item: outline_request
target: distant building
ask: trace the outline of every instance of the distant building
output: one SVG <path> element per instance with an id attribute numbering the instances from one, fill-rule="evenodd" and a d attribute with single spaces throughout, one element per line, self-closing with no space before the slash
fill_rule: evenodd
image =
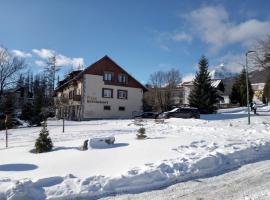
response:
<path id="1" fill-rule="evenodd" d="M 64 98 L 68 99 L 67 103 L 58 107 L 56 112 L 59 117 L 66 115 L 68 119 L 75 120 L 100 119 L 113 118 L 130 118 L 134 113 L 142 111 L 143 105 L 143 94 L 147 89 L 139 82 L 110 58 L 105 56 L 85 69 L 84 70 L 71 72 L 68 77 L 61 81 L 60 81 L 58 86 L 55 90 L 56 95 L 56 99 Z"/>
<path id="2" fill-rule="evenodd" d="M 193 81 L 187 81 L 180 84 L 173 90 L 171 99 L 172 105 L 178 106 L 189 105 L 189 97 L 190 93 L 193 88 Z M 221 98 L 220 99 L 219 104 L 228 104 L 230 103 L 229 96 L 224 94 L 219 88 L 220 88 L 221 84 L 223 84 L 222 80 L 218 79 L 214 80 L 212 80 L 212 85 L 213 87 L 218 89 L 219 94 Z"/>
<path id="3" fill-rule="evenodd" d="M 251 85 L 254 92 L 253 101 L 258 102 L 258 101 L 262 102 L 263 100 L 263 92 L 265 84 L 266 83 L 252 83 Z"/>
<path id="4" fill-rule="evenodd" d="M 21 114 L 23 106 L 27 103 L 32 103 L 33 101 L 33 93 L 30 91 L 29 90 L 27 86 L 19 86 L 14 88 L 4 91 L 5 96 L 6 95 L 13 95 L 14 110 L 14 114 L 19 116 Z"/>

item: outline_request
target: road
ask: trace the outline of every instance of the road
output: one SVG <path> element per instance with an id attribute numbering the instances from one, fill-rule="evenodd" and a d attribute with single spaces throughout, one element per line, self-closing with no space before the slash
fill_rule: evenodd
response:
<path id="1" fill-rule="evenodd" d="M 128 194 L 111 197 L 104 198 L 101 200 L 145 200 L 149 199 L 160 200 L 214 200 L 220 199 L 225 200 L 233 199 L 254 200 L 270 200 L 270 160 L 269 160 L 259 162 L 246 165 L 240 168 L 235 170 L 218 176 L 207 178 L 194 180 L 173 185 L 164 189 L 141 193 L 139 194 Z"/>

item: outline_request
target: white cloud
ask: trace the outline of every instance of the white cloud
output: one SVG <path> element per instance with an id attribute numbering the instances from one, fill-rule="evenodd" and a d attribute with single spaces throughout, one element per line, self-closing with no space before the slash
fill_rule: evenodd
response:
<path id="1" fill-rule="evenodd" d="M 242 45 L 249 45 L 257 39 L 265 35 L 270 32 L 270 21 L 260 21 L 255 19 L 251 19 L 241 23 L 235 23 L 230 21 L 228 12 L 221 6 L 205 6 L 193 11 L 189 14 L 185 15 L 185 19 L 191 23 L 194 34 L 198 36 L 201 40 L 211 45 L 211 51 L 215 52 L 227 45 L 232 44 L 239 43 Z"/>
<path id="2" fill-rule="evenodd" d="M 32 54 L 30 53 L 24 52 L 19 50 L 15 50 L 15 49 L 11 51 L 14 55 L 22 58 L 32 57 Z"/>
<path id="3" fill-rule="evenodd" d="M 191 81 L 195 78 L 195 74 L 189 73 L 187 74 L 185 74 L 182 79 L 182 82 L 186 82 Z"/>
<path id="4" fill-rule="evenodd" d="M 160 48 L 165 51 L 170 51 L 170 49 L 169 47 L 172 42 L 190 42 L 192 41 L 192 37 L 191 35 L 187 33 L 182 31 L 164 32 L 157 32 L 156 30 L 155 34 L 157 34 L 157 36 L 156 38 Z"/>
<path id="5" fill-rule="evenodd" d="M 169 52 L 170 50 L 171 49 L 167 46 L 163 44 L 160 44 L 159 46 L 162 50 L 167 51 Z"/>
<path id="6" fill-rule="evenodd" d="M 75 68 L 76 67 L 84 65 L 84 59 L 82 58 L 70 58 L 61 54 L 60 54 L 56 56 L 56 65 L 61 66 L 71 66 Z"/>
<path id="7" fill-rule="evenodd" d="M 55 55 L 56 54 L 55 51 L 48 49 L 33 49 L 32 52 L 36 54 L 38 56 L 43 59 L 47 59 Z"/>
<path id="8" fill-rule="evenodd" d="M 70 66 L 74 68 L 78 68 L 79 66 L 83 66 L 84 64 L 84 59 L 79 57 L 80 58 L 74 58 L 68 57 L 62 54 L 60 54 L 53 50 L 49 49 L 33 49 L 32 52 L 36 54 L 40 59 L 44 59 L 42 60 L 37 60 L 35 63 L 39 66 L 46 66 L 46 62 L 49 58 L 53 56 L 56 56 L 56 65 L 63 67 L 64 66 Z M 47 60 L 46 61 L 42 61 L 45 60 Z"/>
<path id="9" fill-rule="evenodd" d="M 184 41 L 191 42 L 192 40 L 192 36 L 184 32 L 177 32 L 179 33 L 175 33 L 171 34 L 171 39 L 175 41 Z"/>
<path id="10" fill-rule="evenodd" d="M 266 34 L 270 32 L 270 22 L 264 22 L 253 19 L 247 21 L 242 23 L 237 26 L 232 27 L 228 32 L 228 38 L 230 42 L 241 42 L 246 45 L 248 45 L 253 44 L 250 42 L 254 42 L 256 39 L 260 38 L 263 38 Z"/>
<path id="11" fill-rule="evenodd" d="M 45 67 L 47 65 L 44 61 L 40 60 L 36 60 L 35 63 L 37 66 L 41 67 Z"/>

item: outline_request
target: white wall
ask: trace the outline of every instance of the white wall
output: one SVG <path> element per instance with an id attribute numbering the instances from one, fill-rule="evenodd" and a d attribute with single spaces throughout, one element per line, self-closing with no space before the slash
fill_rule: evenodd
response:
<path id="1" fill-rule="evenodd" d="M 182 96 L 184 96 L 184 100 L 183 103 L 185 104 L 189 104 L 189 98 L 188 100 L 191 90 L 191 86 L 189 87 L 185 86 L 183 87 L 184 91 L 184 95 Z"/>
<path id="2" fill-rule="evenodd" d="M 133 88 L 120 86 L 108 85 L 104 85 L 103 76 L 84 74 L 84 89 L 83 98 L 84 106 L 83 117 L 84 119 L 99 118 L 128 118 L 132 117 L 132 113 L 135 111 L 141 111 L 142 109 L 143 90 L 139 88 Z M 113 98 L 102 98 L 102 88 L 106 88 L 113 89 Z M 124 90 L 128 90 L 128 99 L 117 99 L 117 89 Z M 104 110 L 104 105 L 108 105 L 111 106 L 111 110 Z M 125 107 L 125 111 L 118 111 L 120 105 Z M 89 99 L 93 100 L 95 102 L 88 102 Z M 95 103 L 96 100 L 100 103 Z"/>

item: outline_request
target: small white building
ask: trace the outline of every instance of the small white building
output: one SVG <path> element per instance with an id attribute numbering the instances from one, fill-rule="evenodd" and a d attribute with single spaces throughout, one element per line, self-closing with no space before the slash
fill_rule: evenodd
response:
<path id="1" fill-rule="evenodd" d="M 171 101 L 172 99 L 172 104 L 177 106 L 182 105 L 189 105 L 189 97 L 190 93 L 193 88 L 193 81 L 187 81 L 178 85 L 178 87 L 173 90 L 172 96 Z M 219 89 L 220 85 L 223 84 L 222 80 L 218 79 L 212 79 L 211 81 L 211 85 L 215 88 L 217 88 L 220 94 L 219 94 L 221 98 L 219 104 L 229 104 L 230 102 L 229 96 L 224 95 Z"/>
<path id="2" fill-rule="evenodd" d="M 132 117 L 134 113 L 142 111 L 143 105 L 143 93 L 148 90 L 139 82 L 110 58 L 105 56 L 85 69 L 81 71 L 75 71 L 69 74 L 67 78 L 59 82 L 59 84 L 55 91 L 56 100 L 67 99 L 65 102 L 57 106 L 57 116 L 62 118 L 65 114 L 65 117 L 71 120 L 105 119 L 112 118 L 128 118 Z"/>

